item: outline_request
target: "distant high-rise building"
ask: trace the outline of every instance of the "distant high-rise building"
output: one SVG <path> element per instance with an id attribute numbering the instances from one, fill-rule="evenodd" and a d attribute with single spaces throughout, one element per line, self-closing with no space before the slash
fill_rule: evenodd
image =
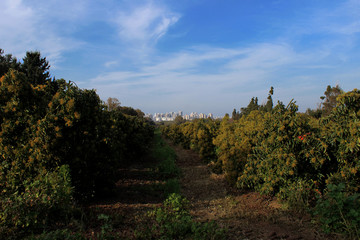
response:
<path id="1" fill-rule="evenodd" d="M 210 113 L 207 115 L 203 113 L 191 112 L 193 113 L 187 114 L 183 114 L 183 111 L 179 111 L 177 112 L 158 113 L 150 114 L 146 114 L 145 117 L 149 117 L 150 118 L 154 121 L 156 122 L 167 121 L 174 121 L 177 116 L 180 116 L 184 118 L 182 119 L 189 120 L 193 120 L 199 118 L 205 118 L 209 117 L 211 118 L 215 118 L 212 113 Z"/>
<path id="2" fill-rule="evenodd" d="M 199 116 L 199 118 L 203 118 L 202 119 L 206 118 L 206 115 L 202 113 L 200 113 Z"/>

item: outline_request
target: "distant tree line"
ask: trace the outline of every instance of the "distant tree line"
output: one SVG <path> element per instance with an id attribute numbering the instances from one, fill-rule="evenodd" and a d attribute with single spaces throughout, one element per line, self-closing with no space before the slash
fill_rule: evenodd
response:
<path id="1" fill-rule="evenodd" d="M 275 88 L 271 87 L 268 95 L 266 104 L 262 105 L 259 105 L 258 103 L 258 99 L 257 97 L 253 97 L 249 103 L 247 107 L 244 107 L 240 109 L 240 112 L 236 111 L 236 109 L 233 110 L 232 114 L 232 118 L 233 120 L 237 120 L 244 116 L 248 115 L 251 112 L 255 110 L 257 110 L 265 112 L 269 112 L 272 110 L 273 106 L 273 102 L 272 97 L 274 93 L 274 89 Z"/>
<path id="2" fill-rule="evenodd" d="M 325 92 L 324 91 L 324 95 L 319 98 L 323 101 L 317 109 L 312 109 L 308 108 L 306 111 L 307 114 L 319 119 L 319 118 L 324 117 L 330 115 L 331 112 L 333 108 L 335 108 L 338 102 L 337 101 L 337 97 L 342 94 L 344 93 L 344 92 L 339 85 L 332 87 L 328 85 Z"/>
<path id="3" fill-rule="evenodd" d="M 331 113 L 332 109 L 336 107 L 337 103 L 337 97 L 344 93 L 344 92 L 339 85 L 333 86 L 328 85 L 325 92 L 324 91 L 324 96 L 319 97 L 322 101 L 322 102 L 317 109 L 312 109 L 308 108 L 305 113 L 313 117 L 318 118 L 327 116 Z M 257 97 L 253 97 L 250 101 L 247 107 L 242 107 L 239 112 L 235 109 L 233 110 L 231 118 L 234 120 L 237 120 L 255 110 L 258 110 L 264 112 L 270 112 L 273 108 L 273 102 L 272 97 L 274 93 L 274 89 L 272 86 L 267 97 L 267 101 L 264 105 L 259 105 Z"/>

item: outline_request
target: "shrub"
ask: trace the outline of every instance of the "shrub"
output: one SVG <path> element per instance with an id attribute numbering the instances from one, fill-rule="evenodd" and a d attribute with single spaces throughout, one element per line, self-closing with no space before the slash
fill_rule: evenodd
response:
<path id="1" fill-rule="evenodd" d="M 180 184 L 178 179 L 174 178 L 172 179 L 170 179 L 165 182 L 164 191 L 165 196 L 168 196 L 173 193 L 180 193 Z"/>
<path id="2" fill-rule="evenodd" d="M 72 197 L 82 201 L 88 200 L 96 195 L 111 192 L 117 179 L 116 172 L 119 166 L 130 162 L 148 150 L 153 134 L 154 127 L 139 113 L 137 117 L 124 114 L 119 111 L 108 111 L 94 90 L 79 89 L 74 83 L 59 79 L 50 79 L 48 71 L 49 67 L 45 58 L 40 58 L 40 53 L 29 53 L 22 64 L 15 64 L 16 60 L 6 62 L 1 71 L 8 70 L 0 79 L 0 204 L 0 228 L 6 232 L 21 230 L 35 230 L 50 225 L 59 218 L 52 218 L 56 212 L 59 217 L 67 216 L 72 206 Z M 4 65 L 4 58 L 0 56 L 0 65 Z M 11 66 L 17 66 L 15 71 Z"/>
<path id="3" fill-rule="evenodd" d="M 72 196 L 73 189 L 70 182 L 69 167 L 64 165 L 60 167 L 54 172 L 47 172 L 45 171 L 39 174 L 33 181 L 27 180 L 23 183 L 24 191 L 16 191 L 2 196 L 1 201 L 0 221 L 0 226 L 8 228 L 8 232 L 1 233 L 4 235 L 11 233 L 12 230 L 17 231 L 26 231 L 26 229 L 30 229 L 38 231 L 57 223 L 65 224 L 71 215 L 73 201 Z"/>
<path id="4" fill-rule="evenodd" d="M 235 121 L 230 120 L 228 117 L 224 117 L 220 125 L 219 133 L 213 141 L 216 147 L 217 161 L 212 164 L 216 166 L 221 166 L 221 171 L 225 174 L 226 178 L 231 184 L 235 185 L 239 177 L 243 172 L 244 168 L 247 163 L 249 155 L 258 142 L 256 136 L 264 132 L 264 114 L 257 109 Z"/>
<path id="5" fill-rule="evenodd" d="M 47 232 L 41 233 L 43 234 L 33 235 L 31 236 L 26 238 L 26 240 L 70 240 L 84 240 L 88 239 L 86 238 L 80 233 L 75 233 L 68 229 L 58 229 L 56 230 Z"/>
<path id="6" fill-rule="evenodd" d="M 355 238 L 359 239 L 360 235 L 359 229 L 360 225 L 360 194 L 354 194 L 350 195 L 345 193 L 345 183 L 341 183 L 337 185 L 329 184 L 328 186 L 328 190 L 324 196 L 324 197 L 319 198 L 315 208 L 315 215 L 319 217 L 320 222 L 322 225 L 324 231 L 328 233 L 330 232 L 347 233 L 351 238 Z"/>
<path id="7" fill-rule="evenodd" d="M 355 88 L 352 92 L 342 93 L 336 98 L 337 106 L 319 119 L 298 112 L 298 106 L 292 101 L 286 106 L 280 102 L 272 109 L 268 107 L 260 107 L 257 103 L 257 98 L 253 98 L 248 107 L 243 109 L 243 114 L 233 113 L 233 120 L 226 115 L 220 123 L 209 120 L 198 120 L 163 128 L 163 134 L 171 139 L 176 143 L 196 151 L 205 159 L 210 162 L 212 169 L 218 173 L 223 172 L 230 183 L 239 187 L 254 189 L 262 194 L 275 195 L 290 203 L 290 205 L 298 210 L 302 210 L 313 207 L 315 203 L 315 196 L 323 194 L 329 184 L 337 186 L 342 183 L 346 183 L 345 189 L 341 190 L 346 199 L 350 196 L 357 196 L 360 190 L 360 91 Z M 331 215 L 322 214 L 324 219 Z M 272 92 L 269 96 L 269 104 L 271 99 Z M 333 220 L 339 222 L 340 218 Z M 332 193 L 328 193 L 330 197 Z"/>
<path id="8" fill-rule="evenodd" d="M 164 202 L 164 206 L 148 212 L 148 217 L 152 220 L 145 229 L 136 231 L 136 235 L 137 239 L 195 239 L 199 240 L 206 239 L 226 239 L 225 230 L 218 227 L 215 222 L 204 223 L 200 223 L 193 220 L 188 210 L 189 204 L 188 200 L 187 200 L 178 194 L 172 193 Z M 155 224 L 152 222 L 155 221 Z"/>
<path id="9" fill-rule="evenodd" d="M 219 127 L 219 122 L 211 119 L 196 119 L 191 122 L 186 122 L 179 125 L 174 124 L 167 127 L 161 128 L 164 135 L 172 140 L 175 144 L 179 144 L 183 147 L 187 149 L 191 149 L 199 153 L 200 157 L 207 162 L 210 162 L 216 158 L 215 146 L 213 143 L 213 139 L 217 136 L 217 132 Z"/>

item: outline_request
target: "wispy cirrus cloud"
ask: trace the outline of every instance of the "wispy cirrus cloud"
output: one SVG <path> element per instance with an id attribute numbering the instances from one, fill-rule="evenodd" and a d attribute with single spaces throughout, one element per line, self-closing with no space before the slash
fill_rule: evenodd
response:
<path id="1" fill-rule="evenodd" d="M 288 30 L 286 35 L 294 36 L 297 38 L 304 36 L 308 37 L 314 35 L 330 35 L 327 40 L 331 41 L 341 39 L 340 42 L 344 38 L 353 37 L 360 32 L 360 1 L 356 0 L 350 0 L 346 1 L 335 1 L 330 4 L 321 8 L 316 8 L 312 10 L 308 10 L 308 12 L 294 22 L 288 23 L 284 23 Z"/>
<path id="2" fill-rule="evenodd" d="M 126 11 L 119 11 L 117 17 L 115 21 L 118 27 L 119 36 L 121 39 L 129 44 L 139 46 L 142 50 L 151 46 L 157 42 L 167 32 L 169 28 L 179 20 L 180 14 L 174 12 L 168 9 L 163 5 L 155 4 L 155 2 L 148 2 L 140 5 L 132 6 L 130 10 Z"/>
<path id="3" fill-rule="evenodd" d="M 246 103 L 252 96 L 267 96 L 268 89 L 273 85 L 277 86 L 282 89 L 278 96 L 285 97 L 288 90 L 276 82 L 278 76 L 283 74 L 284 69 L 291 68 L 295 65 L 302 69 L 310 66 L 319 60 L 319 52 L 307 53 L 296 52 L 289 44 L 265 43 L 246 47 L 230 48 L 202 47 L 192 48 L 165 57 L 150 65 L 144 65 L 136 71 L 121 71 L 102 74 L 91 80 L 91 84 L 97 88 L 101 96 L 108 97 L 117 95 L 143 109 L 154 109 L 160 106 L 164 109 L 180 108 L 185 105 L 193 106 L 194 110 L 202 108 L 205 102 L 214 102 L 214 96 L 222 96 L 221 101 L 230 102 Z M 287 81 L 293 81 L 292 85 L 297 86 L 299 80 L 312 82 L 313 78 L 298 71 Z M 197 71 L 205 65 L 210 65 L 211 70 L 203 71 Z M 217 112 L 224 111 L 214 105 L 209 106 L 209 112 L 211 107 Z M 152 100 L 148 102 L 143 101 L 144 97 Z M 215 65 L 211 66 L 212 61 Z"/>
<path id="4" fill-rule="evenodd" d="M 360 33 L 360 1 L 356 0 L 348 0 L 333 12 L 328 12 L 323 16 L 322 23 L 325 29 L 333 33 L 335 33 L 347 35 L 351 35 L 355 34 Z"/>
<path id="5" fill-rule="evenodd" d="M 275 86 L 275 96 L 286 102 L 291 96 L 298 100 L 300 105 L 310 106 L 317 102 L 327 84 L 340 83 L 342 78 L 347 79 L 347 86 L 356 85 L 356 77 L 359 72 L 356 65 L 359 61 L 360 0 L 330 1 L 325 7 L 308 0 L 309 7 L 304 7 L 285 1 L 278 1 L 285 11 L 299 7 L 299 11 L 293 11 L 296 16 L 286 19 L 279 15 L 279 21 L 252 25 L 253 20 L 260 22 L 265 19 L 260 15 L 247 16 L 245 11 L 243 21 L 254 27 L 249 33 L 257 37 L 237 34 L 247 27 L 236 23 L 240 18 L 233 12 L 216 13 L 217 9 L 207 9 L 211 5 L 201 0 L 198 8 L 182 7 L 192 1 L 181 2 L 146 0 L 129 1 L 125 0 L 108 0 L 99 2 L 94 0 L 2 0 L 0 11 L 0 45 L 5 51 L 23 57 L 26 50 L 38 50 L 50 60 L 51 65 L 59 65 L 61 69 L 57 75 L 62 77 L 65 71 L 71 80 L 74 75 L 80 79 L 82 87 L 96 88 L 103 100 L 109 97 L 118 97 L 123 104 L 141 108 L 145 111 L 163 111 L 189 108 L 195 111 L 210 111 L 221 113 L 246 105 L 252 96 L 266 97 L 270 86 Z M 228 7 L 248 8 L 250 12 L 263 11 L 265 15 L 273 15 L 271 7 L 267 10 L 262 10 L 255 4 L 240 3 L 223 3 Z M 208 21 L 213 15 L 225 18 L 226 26 L 220 22 L 216 32 Z M 219 41 L 207 41 L 213 36 L 222 36 Z M 193 27 L 200 34 L 188 36 Z M 274 32 L 264 28 L 274 26 Z M 170 30 L 174 30 L 172 37 L 168 37 Z"/>
<path id="6" fill-rule="evenodd" d="M 1 47 L 6 50 L 8 49 L 16 52 L 13 54 L 18 54 L 23 45 L 27 45 L 30 43 L 29 38 L 31 35 L 31 39 L 35 30 L 33 26 L 36 21 L 36 15 L 33 10 L 29 7 L 23 6 L 21 0 L 6 0 L 2 3 L 2 7 L 0 9 L 0 40 L 2 45 Z"/>
<path id="7" fill-rule="evenodd" d="M 61 10 L 56 4 L 44 3 L 46 5 L 41 5 L 41 1 L 30 2 L 21 0 L 4 0 L 0 9 L 0 38 L 1 46 L 7 53 L 11 53 L 18 57 L 23 57 L 26 51 L 36 50 L 39 51 L 49 59 L 53 65 L 59 60 L 61 59 L 63 53 L 78 47 L 83 44 L 82 42 L 64 34 L 64 31 L 59 31 L 59 26 L 53 22 L 55 13 L 61 12 Z M 67 18 L 62 18 L 62 22 L 67 22 Z M 73 21 L 72 17 L 69 21 Z"/>
<path id="8" fill-rule="evenodd" d="M 118 63 L 118 61 L 107 61 L 109 62 L 105 62 L 104 65 L 106 68 L 111 68 L 109 67 L 116 66 Z"/>

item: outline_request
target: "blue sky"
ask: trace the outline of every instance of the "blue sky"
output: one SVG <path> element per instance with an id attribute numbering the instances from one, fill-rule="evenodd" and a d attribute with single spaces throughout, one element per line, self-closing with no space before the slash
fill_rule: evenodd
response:
<path id="1" fill-rule="evenodd" d="M 327 85 L 339 85 L 346 91 L 359 87 L 360 77 L 360 0 L 222 0 L 184 0 L 180 1 L 170 0 L 101 0 L 2 0 L 0 11 L 0 48 L 22 59 L 26 51 L 37 50 L 50 61 L 51 75 L 73 81 L 81 88 L 96 89 L 101 98 L 116 97 L 123 105 L 138 108 L 147 113 L 175 111 L 212 113 L 222 115 L 247 105 L 253 96 L 259 97 L 259 103 L 265 102 L 270 86 L 275 88 L 274 101 L 280 100 L 287 104 L 293 97 L 302 112 L 309 108 L 316 108 Z"/>

